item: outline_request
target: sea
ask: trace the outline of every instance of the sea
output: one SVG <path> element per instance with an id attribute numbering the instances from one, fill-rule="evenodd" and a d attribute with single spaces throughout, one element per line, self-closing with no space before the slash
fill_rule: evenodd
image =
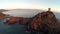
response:
<path id="1" fill-rule="evenodd" d="M 17 23 L 12 25 L 5 24 L 3 23 L 4 19 L 0 19 L 0 34 L 26 34 L 26 30 L 25 25 L 21 25 Z"/>

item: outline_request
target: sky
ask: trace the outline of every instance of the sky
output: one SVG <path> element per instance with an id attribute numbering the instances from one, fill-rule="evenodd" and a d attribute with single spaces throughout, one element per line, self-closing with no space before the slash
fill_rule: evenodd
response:
<path id="1" fill-rule="evenodd" d="M 0 9 L 45 9 L 46 10 L 48 8 L 52 8 L 52 10 L 56 11 L 60 11 L 60 0 L 0 0 Z"/>

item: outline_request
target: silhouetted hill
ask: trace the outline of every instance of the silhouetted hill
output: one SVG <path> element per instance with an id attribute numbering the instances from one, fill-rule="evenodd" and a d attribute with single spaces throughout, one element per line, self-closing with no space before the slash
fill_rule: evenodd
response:
<path id="1" fill-rule="evenodd" d="M 8 14 L 8 15 L 16 17 L 16 16 L 19 17 L 30 18 L 41 12 L 45 11 L 44 10 L 40 10 L 34 9 L 16 9 L 14 10 L 7 11 L 2 13 L 7 14 Z"/>
<path id="2" fill-rule="evenodd" d="M 4 12 L 3 13 L 7 15 L 13 16 L 17 17 L 15 16 L 19 17 L 22 17 L 29 18 L 33 17 L 37 14 L 43 12 L 45 12 L 45 10 L 41 10 L 33 9 L 13 9 L 15 10 L 11 10 Z M 54 15 L 55 13 L 56 18 L 60 19 L 60 14 L 59 16 L 60 13 L 58 12 L 54 12 L 53 10 Z"/>
<path id="3" fill-rule="evenodd" d="M 1 9 L 0 8 L 0 12 L 4 12 L 9 10 Z"/>

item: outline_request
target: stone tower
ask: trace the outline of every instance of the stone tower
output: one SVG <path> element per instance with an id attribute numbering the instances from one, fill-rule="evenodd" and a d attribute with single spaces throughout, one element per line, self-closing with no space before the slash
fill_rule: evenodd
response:
<path id="1" fill-rule="evenodd" d="M 51 8 L 48 8 L 48 11 L 51 12 Z"/>

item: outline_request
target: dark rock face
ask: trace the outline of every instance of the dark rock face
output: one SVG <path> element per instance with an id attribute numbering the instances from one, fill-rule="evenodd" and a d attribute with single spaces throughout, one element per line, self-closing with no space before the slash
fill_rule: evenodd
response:
<path id="1" fill-rule="evenodd" d="M 32 32 L 36 33 L 36 32 L 40 34 L 42 33 L 45 34 L 58 34 L 59 31 L 57 30 L 59 25 L 59 24 L 53 12 L 46 11 L 48 12 L 43 12 L 38 14 L 31 19 L 32 20 L 28 22 L 28 24 L 27 29 Z M 60 33 L 59 32 L 59 34 L 60 34 Z"/>

